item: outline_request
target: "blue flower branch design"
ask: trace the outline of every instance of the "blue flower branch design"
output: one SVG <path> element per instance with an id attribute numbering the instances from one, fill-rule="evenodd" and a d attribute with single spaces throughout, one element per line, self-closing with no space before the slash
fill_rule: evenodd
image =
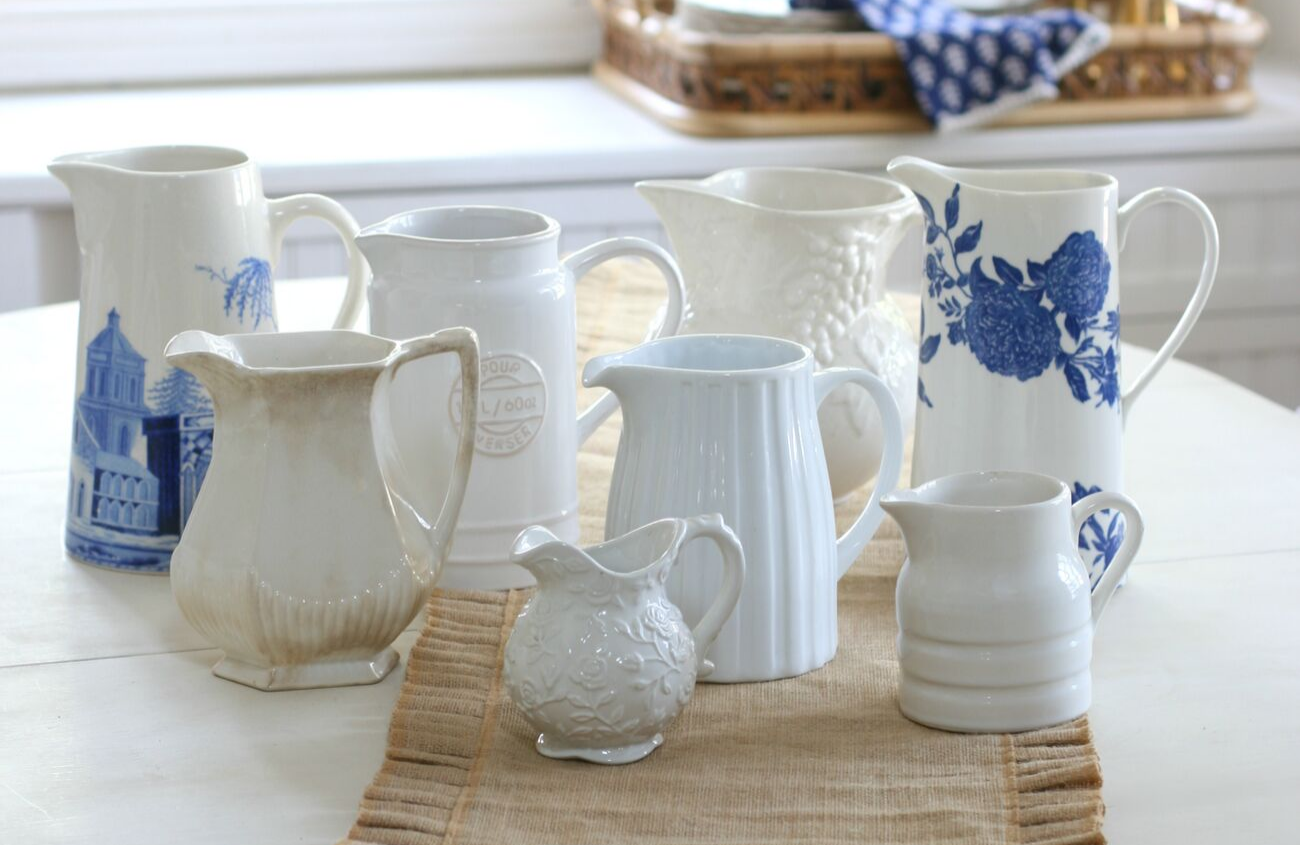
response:
<path id="1" fill-rule="evenodd" d="M 271 269 L 269 262 L 255 257 L 246 257 L 240 261 L 236 273 L 229 275 L 224 267 L 219 272 L 208 266 L 196 265 L 196 271 L 207 273 L 211 280 L 220 282 L 225 286 L 224 307 L 227 317 L 235 310 L 239 321 L 243 325 L 246 315 L 253 320 L 253 328 L 257 328 L 264 319 L 270 322 L 272 328 L 276 327 Z"/>
<path id="2" fill-rule="evenodd" d="M 1053 367 L 1061 372 L 1075 400 L 1115 407 L 1119 397 L 1118 353 L 1119 317 L 1117 310 L 1104 311 L 1111 269 L 1106 250 L 1093 231 L 1072 233 L 1044 263 L 1027 259 L 1024 270 L 1000 256 L 991 256 L 992 276 L 985 269 L 983 257 L 970 258 L 982 239 L 983 220 L 960 228 L 960 185 L 944 202 L 942 223 L 929 199 L 917 194 L 926 220 L 925 240 L 930 249 L 925 261 L 927 293 L 945 319 L 945 331 L 928 335 L 923 308 L 920 364 L 933 360 L 945 338 L 951 346 L 967 346 L 982 366 L 994 373 L 1027 382 Z M 922 381 L 918 381 L 918 400 L 933 408 Z"/>
<path id="3" fill-rule="evenodd" d="M 1124 539 L 1125 531 L 1123 516 L 1117 511 L 1105 509 L 1089 517 L 1084 523 L 1078 539 L 1080 553 L 1088 565 L 1091 583 L 1095 585 L 1116 555 Z M 1076 503 L 1087 496 L 1102 491 L 1098 486 L 1087 486 L 1075 481 L 1071 491 L 1072 503 Z M 1089 562 L 1087 555 L 1091 552 L 1093 556 Z"/>

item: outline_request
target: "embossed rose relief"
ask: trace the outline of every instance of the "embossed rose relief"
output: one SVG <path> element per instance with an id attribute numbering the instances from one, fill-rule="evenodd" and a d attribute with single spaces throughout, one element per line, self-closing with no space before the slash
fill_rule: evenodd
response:
<path id="1" fill-rule="evenodd" d="M 607 588 L 617 580 L 599 575 L 581 580 L 576 591 L 568 591 L 591 609 L 581 641 L 591 647 L 577 652 L 554 647 L 562 632 L 573 625 L 574 604 L 567 602 L 561 608 L 544 601 L 544 591 L 534 596 L 523 611 L 529 623 L 517 625 L 506 655 L 506 681 L 519 703 L 542 729 L 556 732 L 571 742 L 598 744 L 632 738 L 643 739 L 661 730 L 690 698 L 695 682 L 695 646 L 677 608 L 666 601 L 628 602 L 639 606 L 636 613 L 622 617 L 604 612 L 618 591 Z"/>
<path id="2" fill-rule="evenodd" d="M 961 227 L 959 185 L 944 204 L 943 221 L 938 220 L 933 204 L 924 196 L 916 194 L 926 218 L 926 242 L 931 248 L 925 262 L 928 296 L 945 319 L 944 331 L 928 335 L 922 310 L 920 362 L 923 366 L 935 357 L 946 337 L 949 346 L 967 346 L 978 362 L 992 373 L 1026 382 L 1055 368 L 1076 400 L 1116 408 L 1119 397 L 1118 360 L 1119 311 L 1104 311 L 1111 269 L 1106 249 L 1093 231 L 1074 232 L 1042 263 L 1026 258 L 1023 268 L 999 256 L 992 256 L 992 277 L 983 265 L 984 257 L 970 258 L 982 239 L 983 220 Z M 918 378 L 918 399 L 930 407 L 935 406 Z"/>

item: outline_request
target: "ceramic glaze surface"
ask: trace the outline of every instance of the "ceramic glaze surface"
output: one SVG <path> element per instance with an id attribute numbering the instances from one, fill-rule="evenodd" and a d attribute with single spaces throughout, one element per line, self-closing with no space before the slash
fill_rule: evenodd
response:
<path id="1" fill-rule="evenodd" d="M 488 207 L 448 207 L 408 212 L 367 228 L 357 239 L 376 273 L 369 294 L 373 331 L 388 337 L 407 337 L 462 324 L 476 330 L 481 346 L 481 398 L 476 436 L 477 457 L 443 584 L 458 588 L 499 589 L 528 586 L 533 578 L 508 558 L 510 543 L 523 527 L 540 523 L 570 543 L 578 540 L 577 449 L 616 407 L 608 397 L 579 415 L 576 410 L 576 280 L 600 263 L 618 256 L 641 256 L 654 262 L 666 277 L 666 315 L 657 333 L 675 333 L 681 310 L 681 280 L 673 260 L 658 246 L 635 238 L 619 238 L 594 244 L 561 260 L 558 255 L 560 224 L 545 215 L 519 209 Z M 452 364 L 434 359 L 412 366 L 395 384 L 395 423 L 398 445 L 418 466 L 444 468 L 451 461 L 464 402 L 463 387 Z M 429 508 L 440 498 L 439 471 L 416 479 L 415 502 Z"/>
<path id="2" fill-rule="evenodd" d="M 890 163 L 888 172 L 913 188 L 925 219 L 925 281 L 912 484 L 959 472 L 1004 469 L 1038 472 L 1067 481 L 1079 498 L 1094 490 L 1122 491 L 1122 430 L 1133 401 L 1191 330 L 1211 290 L 1217 266 L 1218 238 L 1213 219 L 1200 201 L 1185 192 L 1164 188 L 1147 191 L 1119 208 L 1117 182 L 1104 174 L 1069 171 L 990 171 L 953 169 L 905 156 Z M 1119 275 L 1119 254 L 1131 223 L 1142 209 L 1168 201 L 1190 209 L 1201 222 L 1207 247 L 1200 280 L 1185 314 L 1148 368 L 1125 390 L 1121 390 Z M 1111 561 L 1123 537 L 1124 521 L 1115 513 L 1104 513 L 1091 520 L 1080 539 L 1095 580 Z"/>
<path id="3" fill-rule="evenodd" d="M 900 708 L 907 717 L 922 724 L 954 731 L 993 732 L 1029 730 L 1067 721 L 1085 713 L 1091 703 L 1091 663 L 1093 632 L 1105 605 L 1137 552 L 1143 529 L 1141 514 L 1126 496 L 1098 491 L 1071 505 L 1071 491 L 1057 479 L 1031 473 L 991 472 L 951 475 L 886 497 L 881 504 L 901 525 L 909 554 L 897 582 L 897 605 Z M 1129 528 L 1109 568 L 1094 588 L 1075 540 L 1084 525 L 1100 509 L 1112 509 L 1124 514 Z"/>
<path id="4" fill-rule="evenodd" d="M 348 288 L 334 325 L 351 326 L 358 314 L 367 271 L 351 240 L 357 224 L 336 202 L 309 194 L 268 201 L 263 195 L 259 170 L 242 152 L 211 147 L 152 147 L 65 156 L 54 161 L 49 168 L 71 191 L 82 265 L 77 387 L 65 538 L 68 552 L 79 560 L 103 566 L 141 572 L 167 572 L 170 554 L 188 520 L 212 457 L 213 413 L 209 395 L 189 373 L 168 365 L 161 354 L 168 339 L 187 328 L 217 332 L 274 332 L 276 323 L 272 276 L 284 230 L 302 216 L 322 217 L 343 235 L 350 259 Z"/>
<path id="5" fill-rule="evenodd" d="M 736 538 L 716 514 L 687 520 L 663 519 L 608 542 L 582 550 L 564 542 L 542 527 L 527 528 L 516 540 L 512 557 L 535 576 L 539 587 L 521 611 L 505 648 L 503 679 L 512 698 L 539 732 L 536 749 L 545 756 L 618 764 L 641 759 L 663 743 L 662 733 L 691 698 L 697 677 L 713 670 L 704 657 L 739 598 L 745 574 L 744 555 Z M 723 584 L 704 619 L 692 630 L 665 592 L 665 582 L 683 547 L 699 536 L 712 539 L 724 559 Z"/>
<path id="6" fill-rule="evenodd" d="M 428 354 L 456 353 L 471 399 L 477 396 L 478 357 L 472 330 L 456 328 L 400 344 L 363 334 L 339 331 L 217 337 L 197 330 L 180 334 L 167 346 L 167 361 L 197 375 L 213 395 L 218 433 L 208 479 L 183 538 L 173 554 L 172 591 L 186 619 L 225 653 L 213 673 L 263 690 L 370 683 L 380 680 L 398 661 L 389 646 L 417 614 L 437 580 L 468 481 L 475 406 L 471 403 L 453 467 L 440 478 L 445 497 L 434 511 L 412 505 L 411 480 L 421 469 L 404 462 L 394 443 L 389 415 L 390 385 L 395 370 Z"/>
<path id="7" fill-rule="evenodd" d="M 907 431 L 912 427 L 918 347 L 909 322 L 885 288 L 887 263 L 899 241 L 918 216 L 910 192 L 895 182 L 857 174 L 806 168 L 756 168 L 730 169 L 702 181 L 642 181 L 636 187 L 661 217 L 683 269 L 687 291 L 682 334 L 743 333 L 780 337 L 809 346 L 819 367 L 847 366 L 863 368 L 877 375 L 893 391 Z M 884 429 L 874 404 L 860 390 L 837 390 L 819 409 L 819 420 L 833 494 L 837 500 L 868 481 L 876 472 L 884 452 Z"/>
<path id="8" fill-rule="evenodd" d="M 708 680 L 727 682 L 767 680 L 798 675 L 821 666 L 834 656 L 837 643 L 836 610 L 837 583 L 874 532 L 883 516 L 877 500 L 895 484 L 901 463 L 902 425 L 890 391 L 878 378 L 862 370 L 835 369 L 817 372 L 809 349 L 780 339 L 748 336 L 694 335 L 647 343 L 627 352 L 595 358 L 585 368 L 584 384 L 610 388 L 623 406 L 623 423 L 607 509 L 605 532 L 611 538 L 655 519 L 719 512 L 746 548 L 747 576 L 741 601 L 710 652 L 717 668 Z M 837 541 L 830 486 L 817 421 L 817 406 L 836 388 L 850 383 L 867 390 L 881 414 L 886 443 L 875 492 L 852 528 Z M 689 620 L 699 619 L 720 584 L 721 570 L 711 549 L 685 551 L 686 564 L 669 576 L 669 595 Z"/>

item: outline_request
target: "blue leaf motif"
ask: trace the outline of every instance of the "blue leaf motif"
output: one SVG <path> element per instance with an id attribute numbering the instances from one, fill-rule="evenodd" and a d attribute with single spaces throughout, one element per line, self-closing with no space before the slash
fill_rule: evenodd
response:
<path id="1" fill-rule="evenodd" d="M 1072 315 L 1067 315 L 1064 322 L 1065 329 L 1076 343 L 1078 342 L 1082 332 L 1082 327 L 1077 319 Z"/>
<path id="2" fill-rule="evenodd" d="M 962 322 L 959 320 L 948 324 L 948 338 L 950 343 L 954 345 L 960 345 L 964 344 L 966 340 Z"/>
<path id="3" fill-rule="evenodd" d="M 954 185 L 952 194 L 945 203 L 945 216 L 947 229 L 951 229 L 956 226 L 959 218 L 959 193 L 960 185 Z"/>
<path id="4" fill-rule="evenodd" d="M 1000 287 L 985 274 L 981 266 L 982 258 L 976 258 L 969 274 L 970 280 L 969 284 L 973 297 L 977 298 L 989 295 L 997 291 Z"/>
<path id="5" fill-rule="evenodd" d="M 936 226 L 932 224 L 928 224 L 926 230 L 926 244 L 933 244 L 941 233 L 941 230 Z"/>
<path id="6" fill-rule="evenodd" d="M 1063 369 L 1066 379 L 1075 398 L 1079 401 L 1083 402 L 1088 400 L 1089 394 L 1085 377 L 1078 367 L 1071 363 L 1067 363 Z"/>
<path id="7" fill-rule="evenodd" d="M 251 256 L 240 260 L 236 274 L 229 275 L 224 267 L 219 272 L 210 266 L 196 265 L 195 270 L 208 274 L 211 280 L 220 282 L 225 286 L 224 309 L 228 316 L 234 311 L 240 324 L 244 324 L 245 316 L 252 316 L 254 329 L 265 319 L 276 328 L 271 270 L 270 262 Z"/>
<path id="8" fill-rule="evenodd" d="M 965 229 L 955 242 L 954 247 L 955 254 L 960 254 L 972 251 L 978 246 L 982 231 L 983 221 Z"/>
<path id="9" fill-rule="evenodd" d="M 918 399 L 923 402 L 928 407 L 933 408 L 934 406 L 928 396 L 927 396 L 923 381 L 918 378 L 917 387 L 917 391 Z"/>
<path id="10" fill-rule="evenodd" d="M 1113 340 L 1117 340 L 1120 332 L 1120 316 L 1118 310 L 1112 310 L 1107 313 L 1107 320 L 1104 329 L 1110 336 Z"/>
<path id="11" fill-rule="evenodd" d="M 1024 277 L 1020 270 L 1002 258 L 994 255 L 993 261 L 996 273 L 1001 280 L 1006 284 L 1017 288 L 1024 282 Z"/>
<path id="12" fill-rule="evenodd" d="M 920 363 L 924 364 L 929 362 L 933 357 L 937 351 L 941 341 L 941 335 L 936 334 L 929 337 L 921 344 L 919 354 Z"/>
<path id="13" fill-rule="evenodd" d="M 1035 285 L 1044 285 L 1047 280 L 1047 276 L 1046 265 L 1030 260 L 1027 262 L 1028 276 Z"/>
<path id="14" fill-rule="evenodd" d="M 932 226 L 936 223 L 935 218 L 934 210 L 930 202 L 923 196 L 919 194 L 915 194 L 927 219 Z"/>

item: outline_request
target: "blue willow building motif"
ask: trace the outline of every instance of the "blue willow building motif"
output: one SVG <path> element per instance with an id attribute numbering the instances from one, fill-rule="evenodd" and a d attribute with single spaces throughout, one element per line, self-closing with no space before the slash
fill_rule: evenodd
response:
<path id="1" fill-rule="evenodd" d="M 196 265 L 196 270 L 207 274 L 212 281 L 220 282 L 225 286 L 224 303 L 225 315 L 230 316 L 233 311 L 242 326 L 246 316 L 252 319 L 254 330 L 265 319 L 275 328 L 274 305 L 271 269 L 269 262 L 255 257 L 246 257 L 240 261 L 236 272 L 231 276 L 224 267 L 218 272 L 209 266 Z"/>
<path id="2" fill-rule="evenodd" d="M 1125 534 L 1123 516 L 1117 511 L 1105 509 L 1089 517 L 1084 523 L 1079 536 L 1079 551 L 1090 571 L 1090 579 L 1094 586 L 1116 555 L 1123 541 Z M 1072 503 L 1076 503 L 1087 496 L 1102 491 L 1099 486 L 1087 486 L 1076 481 L 1071 490 Z"/>
<path id="3" fill-rule="evenodd" d="M 922 311 L 920 364 L 927 364 L 939 351 L 945 337 L 951 346 L 967 346 L 980 364 L 993 373 L 1027 382 L 1054 368 L 1059 371 L 1076 401 L 1116 407 L 1119 398 L 1118 357 L 1119 314 L 1117 310 L 1104 311 L 1111 269 L 1106 249 L 1092 231 L 1073 233 L 1042 263 L 1027 259 L 1023 269 L 998 255 L 991 258 L 993 276 L 988 275 L 981 258 L 968 259 L 981 242 L 983 220 L 960 228 L 960 185 L 944 203 L 942 222 L 929 199 L 917 194 L 926 219 L 926 242 L 930 249 L 925 260 L 927 293 L 945 319 L 945 331 L 928 335 Z M 935 407 L 919 379 L 918 399 L 930 407 Z"/>
<path id="4" fill-rule="evenodd" d="M 211 459 L 213 416 L 210 400 L 190 373 L 172 368 L 148 389 L 146 402 L 145 379 L 146 361 L 123 333 L 119 314 L 114 308 L 107 316 L 106 326 L 86 346 L 85 381 L 75 407 L 73 449 L 66 529 L 67 548 L 79 558 L 104 565 L 148 571 L 166 571 L 172 550 L 190 513 Z M 142 436 L 145 442 L 143 451 L 137 447 Z"/>

